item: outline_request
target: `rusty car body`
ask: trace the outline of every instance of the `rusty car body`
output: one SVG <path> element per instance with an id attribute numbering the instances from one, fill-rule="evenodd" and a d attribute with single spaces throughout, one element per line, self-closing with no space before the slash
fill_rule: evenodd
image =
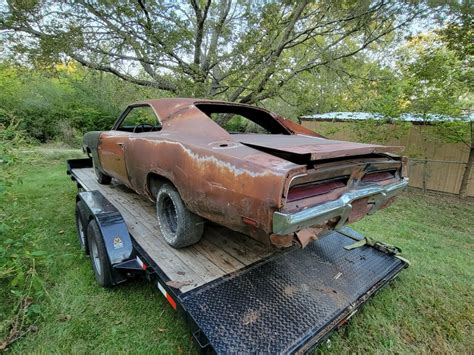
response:
<path id="1" fill-rule="evenodd" d="M 173 184 L 188 210 L 204 219 L 248 235 L 265 243 L 280 247 L 286 247 L 296 243 L 304 246 L 327 229 L 339 228 L 345 224 L 354 222 L 388 205 L 401 190 L 407 186 L 406 160 L 397 154 L 401 147 L 395 147 L 330 140 L 285 118 L 261 108 L 248 105 L 200 99 L 159 99 L 140 102 L 128 106 L 109 131 L 85 133 L 83 149 L 91 156 L 98 178 L 111 177 L 153 201 L 163 183 Z M 246 119 L 264 133 L 233 132 L 221 125 L 214 119 L 216 115 L 234 115 Z M 136 108 L 149 108 L 153 113 L 157 122 L 127 126 L 122 124 Z"/>

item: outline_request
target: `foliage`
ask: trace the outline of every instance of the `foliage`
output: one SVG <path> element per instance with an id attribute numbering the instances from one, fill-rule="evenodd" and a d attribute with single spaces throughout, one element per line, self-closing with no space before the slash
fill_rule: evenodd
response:
<path id="1" fill-rule="evenodd" d="M 256 103 L 285 92 L 285 85 L 316 68 L 328 67 L 336 62 L 345 60 L 377 44 L 394 31 L 408 25 L 412 20 L 426 16 L 433 11 L 430 1 L 413 2 L 409 1 L 281 1 L 276 0 L 247 2 L 234 0 L 216 1 L 142 1 L 130 2 L 108 1 L 92 4 L 86 1 L 78 0 L 59 3 L 52 1 L 10 1 L 1 8 L 0 29 L 5 29 L 4 35 L 8 50 L 24 56 L 34 63 L 56 63 L 65 55 L 92 69 L 110 73 L 135 84 L 153 87 L 178 96 L 222 97 L 228 100 L 249 103 Z"/>
<path id="2" fill-rule="evenodd" d="M 440 36 L 442 40 L 447 46 L 451 50 L 456 53 L 459 59 L 470 61 L 472 67 L 472 57 L 474 54 L 474 30 L 473 26 L 474 22 L 474 8 L 468 0 L 467 2 L 460 2 L 460 5 L 456 10 L 452 19 L 445 27 L 438 30 L 437 32 Z"/>
<path id="3" fill-rule="evenodd" d="M 417 36 L 410 41 L 406 47 L 401 50 L 398 64 L 403 78 L 406 82 L 403 95 L 407 103 L 406 111 L 425 115 L 430 112 L 450 116 L 460 116 L 463 109 L 472 108 L 472 88 L 472 71 L 464 61 L 458 59 L 455 52 L 449 50 L 439 39 L 435 34 Z"/>
<path id="4" fill-rule="evenodd" d="M 35 302 L 45 294 L 41 279 L 37 273 L 37 267 L 46 253 L 38 248 L 30 234 L 15 235 L 14 219 L 7 218 L 8 212 L 4 203 L 10 197 L 8 189 L 15 185 L 21 184 L 22 180 L 16 169 L 17 164 L 25 163 L 18 151 L 18 147 L 26 148 L 27 141 L 22 131 L 17 128 L 21 122 L 10 116 L 10 124 L 6 127 L 0 125 L 0 290 L 0 296 L 3 300 L 0 310 L 1 317 L 0 326 L 0 335 L 9 334 L 4 342 L 0 341 L 0 351 L 5 350 L 9 342 L 13 341 L 32 329 L 32 324 L 40 315 L 40 308 Z M 1 112 L 4 116 L 8 114 Z"/>
<path id="5" fill-rule="evenodd" d="M 60 140 L 70 145 L 77 145 L 83 133 L 87 131 L 109 129 L 119 114 L 128 103 L 150 97 L 158 97 L 156 90 L 140 88 L 134 85 L 123 82 L 110 75 L 83 70 L 72 63 L 64 65 L 59 65 L 52 69 L 34 70 L 3 62 L 0 66 L 0 124 L 7 125 L 16 124 L 19 129 L 24 131 L 28 136 L 43 142 L 55 139 Z M 12 117 L 22 118 L 15 122 Z"/>
<path id="6" fill-rule="evenodd" d="M 411 123 L 405 122 L 398 120 L 394 120 L 389 123 L 384 120 L 376 120 L 371 119 L 364 121 L 356 121 L 353 126 L 355 136 L 357 137 L 357 141 L 374 143 L 375 142 L 383 144 L 386 143 L 392 139 L 397 139 L 407 134 L 411 126 Z"/>
<path id="7" fill-rule="evenodd" d="M 0 123 L 0 196 L 5 191 L 6 187 L 11 186 L 15 178 L 13 172 L 12 173 L 15 164 L 19 158 L 18 152 L 15 150 L 20 146 L 25 146 L 27 139 L 22 131 L 19 129 L 20 121 L 11 116 L 7 127 Z M 15 182 L 21 182 L 21 178 L 17 177 Z M 7 113 L 0 110 L 0 114 L 7 115 Z"/>

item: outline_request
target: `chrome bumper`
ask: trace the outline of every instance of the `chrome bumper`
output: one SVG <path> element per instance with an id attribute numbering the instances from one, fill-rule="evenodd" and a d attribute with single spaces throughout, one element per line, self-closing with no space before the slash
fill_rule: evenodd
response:
<path id="1" fill-rule="evenodd" d="M 282 235 L 292 233 L 302 229 L 323 223 L 335 217 L 340 217 L 339 221 L 335 228 L 341 228 L 346 222 L 352 210 L 352 202 L 367 197 L 371 197 L 374 204 L 368 214 L 372 214 L 385 202 L 392 197 L 396 195 L 408 186 L 408 179 L 405 178 L 398 182 L 383 186 L 373 184 L 364 186 L 357 189 L 346 192 L 336 200 L 321 204 L 295 213 L 279 212 L 274 212 L 273 217 L 273 233 Z"/>

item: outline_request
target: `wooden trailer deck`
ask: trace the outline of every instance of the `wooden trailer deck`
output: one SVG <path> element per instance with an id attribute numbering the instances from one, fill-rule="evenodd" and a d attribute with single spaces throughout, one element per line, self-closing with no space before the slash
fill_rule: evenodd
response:
<path id="1" fill-rule="evenodd" d="M 242 234 L 211 224 L 205 226 L 204 235 L 200 242 L 195 245 L 181 249 L 175 249 L 168 245 L 161 236 L 157 224 L 154 204 L 148 200 L 138 195 L 124 185 L 118 184 L 113 181 L 111 185 L 102 185 L 97 182 L 92 168 L 73 169 L 74 174 L 85 189 L 89 191 L 96 190 L 100 191 L 121 213 L 130 232 L 134 238 L 153 260 L 166 274 L 171 280 L 183 285 L 180 290 L 185 292 L 254 263 L 278 251 Z"/>

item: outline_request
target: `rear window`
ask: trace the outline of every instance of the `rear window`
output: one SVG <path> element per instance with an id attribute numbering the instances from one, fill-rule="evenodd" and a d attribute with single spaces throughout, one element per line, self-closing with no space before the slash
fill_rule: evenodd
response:
<path id="1" fill-rule="evenodd" d="M 197 109 L 198 108 L 217 123 L 230 134 L 252 133 L 257 134 L 289 134 L 287 130 L 271 115 L 268 112 L 255 108 L 243 106 L 236 106 L 221 104 L 196 104 Z"/>
<path id="2" fill-rule="evenodd" d="M 272 133 L 263 127 L 243 116 L 242 115 L 225 113 L 211 113 L 210 117 L 229 133 L 249 133 L 268 134 Z"/>

